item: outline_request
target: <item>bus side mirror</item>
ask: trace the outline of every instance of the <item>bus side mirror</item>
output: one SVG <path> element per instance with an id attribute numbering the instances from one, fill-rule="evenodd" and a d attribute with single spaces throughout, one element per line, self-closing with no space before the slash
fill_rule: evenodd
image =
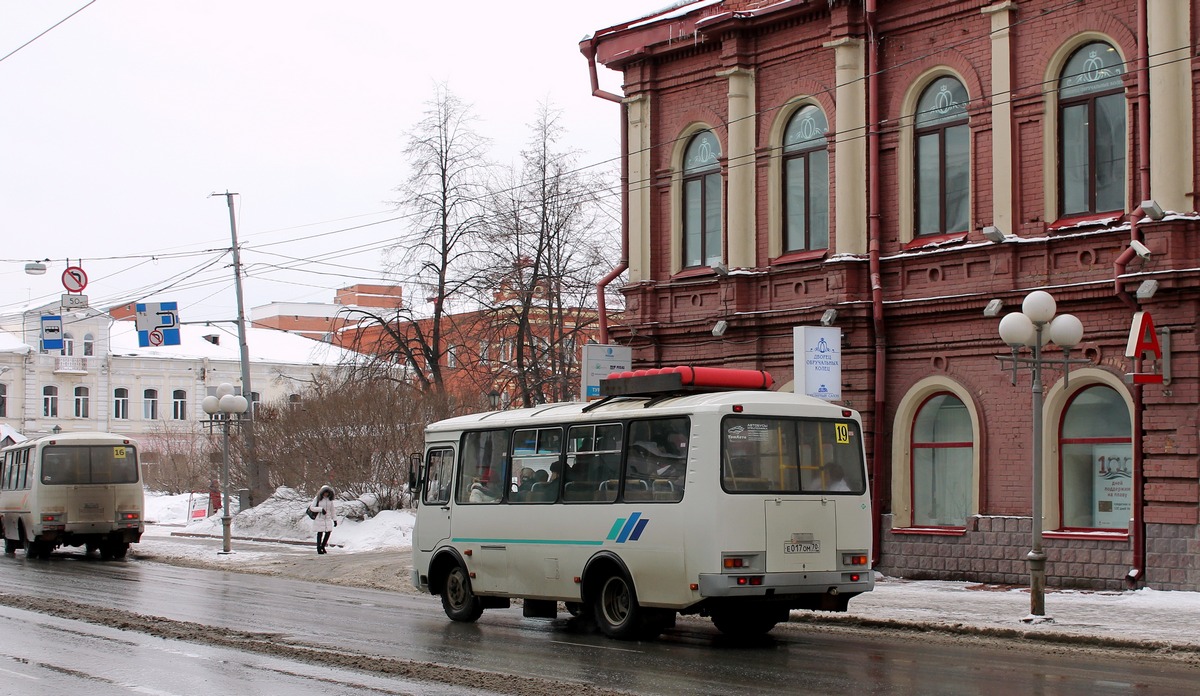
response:
<path id="1" fill-rule="evenodd" d="M 418 490 L 418 472 L 421 460 L 419 454 L 412 454 L 410 457 L 409 482 L 409 491 L 415 502 L 418 497 L 415 492 Z"/>

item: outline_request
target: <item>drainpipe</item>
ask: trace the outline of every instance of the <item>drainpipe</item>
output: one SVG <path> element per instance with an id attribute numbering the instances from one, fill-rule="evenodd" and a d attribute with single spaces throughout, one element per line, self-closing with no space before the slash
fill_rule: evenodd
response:
<path id="1" fill-rule="evenodd" d="M 873 565 L 877 565 L 880 560 L 882 536 L 882 492 L 884 476 L 884 456 L 879 434 L 885 430 L 882 424 L 885 409 L 886 367 L 886 342 L 881 274 L 880 187 L 878 167 L 880 153 L 878 83 L 879 44 L 877 34 L 876 0 L 865 0 L 865 14 L 868 37 L 867 56 L 868 192 L 868 245 L 872 316 L 875 352 L 874 363 L 874 399 L 875 437 L 872 460 Z"/>
<path id="2" fill-rule="evenodd" d="M 1150 152 L 1150 97 L 1149 93 L 1148 0 L 1139 0 L 1137 6 L 1137 75 L 1139 190 L 1142 200 L 1151 199 Z M 1132 568 L 1126 578 L 1131 587 L 1145 576 L 1146 534 L 1144 516 L 1144 488 L 1142 418 L 1143 402 L 1142 385 L 1132 385 L 1133 406 L 1132 441 L 1134 472 L 1134 501 L 1132 539 Z M 1133 248 L 1128 248 L 1122 252 L 1114 263 L 1114 284 L 1116 294 L 1136 312 L 1138 305 L 1120 283 L 1120 278 L 1134 254 Z M 1131 241 L 1140 240 L 1139 222 L 1145 214 L 1139 206 L 1129 216 Z M 1142 361 L 1140 355 L 1134 359 L 1134 372 L 1140 372 Z"/>
<path id="3" fill-rule="evenodd" d="M 594 37 L 588 41 L 588 50 L 585 54 L 588 60 L 590 78 L 593 96 L 620 104 L 620 152 L 621 230 L 621 257 L 616 267 L 597 282 L 596 289 L 600 344 L 608 344 L 609 340 L 607 311 L 605 299 L 605 288 L 628 268 L 629 223 L 628 204 L 629 187 L 628 182 L 628 133 L 627 108 L 622 97 L 599 88 L 596 61 L 597 48 Z"/>

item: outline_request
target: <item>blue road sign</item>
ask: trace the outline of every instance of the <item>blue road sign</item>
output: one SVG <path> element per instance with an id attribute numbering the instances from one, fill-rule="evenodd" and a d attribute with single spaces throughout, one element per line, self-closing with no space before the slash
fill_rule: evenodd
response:
<path id="1" fill-rule="evenodd" d="M 164 303 L 137 303 L 135 307 L 139 346 L 144 347 L 153 347 L 175 345 L 180 345 L 180 335 L 177 302 L 166 302 Z"/>

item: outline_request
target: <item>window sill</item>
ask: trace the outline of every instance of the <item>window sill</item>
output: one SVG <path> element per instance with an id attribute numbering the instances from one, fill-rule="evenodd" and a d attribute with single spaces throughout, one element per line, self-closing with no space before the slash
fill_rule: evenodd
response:
<path id="1" fill-rule="evenodd" d="M 779 265 L 783 265 L 808 261 L 822 260 L 828 255 L 829 249 L 818 249 L 816 250 L 810 250 L 790 252 L 784 254 L 771 260 L 770 263 L 772 266 Z"/>
<path id="2" fill-rule="evenodd" d="M 687 279 L 701 277 L 717 277 L 716 273 L 711 267 L 693 267 L 682 269 L 672 276 L 673 280 Z"/>
<path id="3" fill-rule="evenodd" d="M 1118 541 L 1128 541 L 1130 534 L 1126 531 L 1121 531 L 1094 529 L 1076 529 L 1072 530 L 1061 530 L 1047 531 L 1043 532 L 1043 537 L 1051 539 L 1079 540 L 1084 539 Z"/>
<path id="4" fill-rule="evenodd" d="M 893 528 L 890 533 L 900 535 L 919 535 L 942 536 L 963 536 L 967 533 L 965 527 L 908 527 L 906 528 Z"/>
<path id="5" fill-rule="evenodd" d="M 1100 213 L 1090 213 L 1060 218 L 1046 227 L 1048 232 L 1056 232 L 1091 227 L 1104 227 L 1120 220 L 1123 215 L 1119 210 Z"/>
<path id="6" fill-rule="evenodd" d="M 961 230 L 961 232 L 933 235 L 920 236 L 916 237 L 911 241 L 902 246 L 905 251 L 929 247 L 940 247 L 950 243 L 963 242 L 967 239 L 967 232 Z"/>

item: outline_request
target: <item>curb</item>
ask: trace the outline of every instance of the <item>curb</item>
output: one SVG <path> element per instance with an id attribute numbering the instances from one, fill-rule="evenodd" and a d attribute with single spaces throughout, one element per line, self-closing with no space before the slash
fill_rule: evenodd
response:
<path id="1" fill-rule="evenodd" d="M 811 614 L 791 615 L 790 623 L 828 624 L 867 628 L 880 628 L 912 632 L 943 633 L 953 635 L 982 636 L 1063 645 L 1071 645 L 1151 652 L 1174 652 L 1200 655 L 1200 645 L 1174 643 L 1166 641 L 1129 639 L 1103 636 L 1070 634 L 1066 633 L 1028 631 L 1014 628 L 975 626 L 960 623 L 949 624 L 891 619 L 877 619 L 849 616 L 834 616 Z"/>
<path id="2" fill-rule="evenodd" d="M 308 546 L 316 543 L 312 540 L 294 540 L 270 538 L 251 537 L 233 536 L 230 540 L 278 544 L 300 546 Z M 176 537 L 224 540 L 222 536 L 200 533 L 178 532 L 172 532 L 169 536 Z M 343 545 L 334 543 L 328 543 L 327 546 L 341 549 Z"/>

